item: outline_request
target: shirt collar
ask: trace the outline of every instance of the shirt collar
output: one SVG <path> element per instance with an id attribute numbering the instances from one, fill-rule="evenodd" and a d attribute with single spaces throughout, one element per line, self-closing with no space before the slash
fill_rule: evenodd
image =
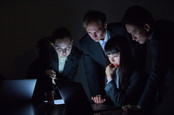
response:
<path id="1" fill-rule="evenodd" d="M 99 43 L 102 44 L 103 42 L 107 42 L 109 40 L 110 36 L 109 32 L 110 31 L 106 30 L 106 34 L 104 40 L 100 40 Z"/>

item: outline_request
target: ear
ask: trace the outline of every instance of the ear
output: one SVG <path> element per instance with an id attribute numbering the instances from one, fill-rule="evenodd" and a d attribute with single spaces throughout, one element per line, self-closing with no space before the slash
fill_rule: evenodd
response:
<path id="1" fill-rule="evenodd" d="M 108 23 L 106 21 L 104 24 L 104 29 L 106 29 L 108 25 Z"/>
<path id="2" fill-rule="evenodd" d="M 148 32 L 149 32 L 151 28 L 150 24 L 147 23 L 144 25 L 144 29 Z"/>

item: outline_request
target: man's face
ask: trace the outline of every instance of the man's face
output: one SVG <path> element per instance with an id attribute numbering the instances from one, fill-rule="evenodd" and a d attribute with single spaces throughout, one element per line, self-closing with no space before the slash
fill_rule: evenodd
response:
<path id="1" fill-rule="evenodd" d="M 99 40 L 104 40 L 105 36 L 105 31 L 106 27 L 102 28 L 98 22 L 93 22 L 89 23 L 86 27 L 86 31 L 91 38 L 96 42 L 99 42 Z"/>
<path id="2" fill-rule="evenodd" d="M 143 28 L 138 27 L 133 25 L 127 24 L 125 25 L 128 32 L 129 33 L 132 35 L 132 39 L 141 44 L 143 44 L 147 41 L 148 37 L 148 35 L 147 31 Z"/>
<path id="3" fill-rule="evenodd" d="M 67 57 L 70 53 L 72 48 L 72 40 L 69 39 L 71 38 L 66 38 L 62 39 L 56 40 L 54 45 L 55 49 L 58 54 L 59 57 L 63 58 Z"/>

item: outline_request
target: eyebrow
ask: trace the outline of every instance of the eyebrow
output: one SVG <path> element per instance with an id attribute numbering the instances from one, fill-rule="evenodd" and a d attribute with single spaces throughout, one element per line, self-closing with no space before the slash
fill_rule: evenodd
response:
<path id="1" fill-rule="evenodd" d="M 69 45 L 66 46 L 72 46 L 71 42 Z M 55 47 L 61 47 L 56 45 L 55 45 Z"/>

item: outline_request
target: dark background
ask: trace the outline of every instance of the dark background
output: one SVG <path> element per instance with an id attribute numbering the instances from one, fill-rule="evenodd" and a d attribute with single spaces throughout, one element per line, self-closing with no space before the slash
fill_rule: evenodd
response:
<path id="1" fill-rule="evenodd" d="M 108 22 L 115 22 L 120 21 L 124 13 L 127 8 L 133 5 L 140 5 L 146 8 L 151 12 L 155 19 L 166 19 L 174 22 L 174 5 L 173 0 L 0 0 L 0 79 L 23 79 L 27 78 L 26 73 L 30 65 L 34 59 L 36 59 L 38 51 L 35 47 L 38 40 L 44 37 L 50 36 L 55 29 L 62 26 L 68 28 L 71 32 L 74 39 L 74 44 L 79 47 L 78 41 L 85 34 L 85 30 L 82 27 L 82 20 L 85 13 L 90 9 L 103 11 L 106 14 Z M 85 90 L 89 93 L 87 86 L 83 65 L 81 59 L 76 80 L 82 82 Z M 168 105 L 170 104 L 170 100 L 165 102 L 164 106 Z M 173 95 L 170 92 L 168 98 Z M 173 110 L 172 107 L 171 105 L 171 110 Z"/>
<path id="2" fill-rule="evenodd" d="M 36 43 L 40 38 L 45 37 L 51 35 L 54 30 L 58 27 L 67 27 L 71 32 L 74 39 L 74 44 L 79 47 L 78 40 L 86 33 L 82 27 L 82 20 L 85 13 L 90 9 L 103 11 L 106 14 L 108 22 L 115 22 L 120 21 L 124 13 L 127 8 L 133 5 L 140 5 L 150 10 L 153 15 L 155 19 L 166 19 L 174 21 L 174 5 L 172 0 L 1 0 L 0 3 L 0 64 L 0 75 L 5 79 L 21 79 L 26 78 L 26 73 L 29 66 L 32 62 L 37 56 L 37 51 L 38 51 L 35 47 Z M 85 82 L 84 69 L 83 70 L 82 59 L 80 65 L 77 76 L 77 80 L 81 80 Z"/>

